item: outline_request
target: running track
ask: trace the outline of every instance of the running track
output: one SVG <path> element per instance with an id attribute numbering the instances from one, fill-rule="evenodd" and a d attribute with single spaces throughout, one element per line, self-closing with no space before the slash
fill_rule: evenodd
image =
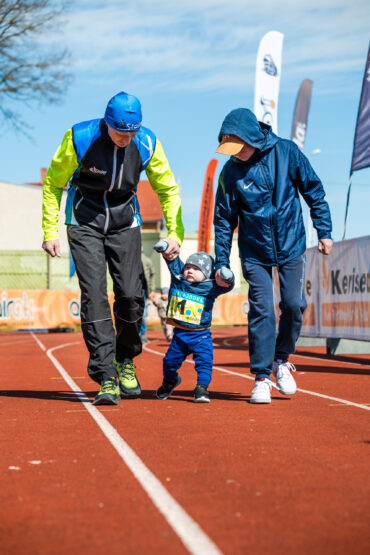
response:
<path id="1" fill-rule="evenodd" d="M 161 382 L 161 356 L 167 347 L 158 330 L 149 333 L 151 341 L 137 361 L 137 371 L 143 390 L 140 399 L 125 399 L 116 407 L 92 407 L 96 386 L 86 375 L 87 354 L 80 334 L 0 334 L 1 492 L 0 517 L 0 554 L 97 554 L 104 550 L 110 554 L 264 554 L 370 554 L 369 510 L 370 392 L 370 358 L 343 357 L 339 360 L 329 359 L 318 349 L 293 357 L 299 391 L 293 398 L 284 398 L 275 389 L 271 406 L 256 406 L 248 403 L 253 384 L 248 373 L 246 329 L 240 328 L 214 329 L 215 366 L 210 405 L 197 405 L 192 402 L 195 374 L 193 364 L 184 363 L 181 388 L 167 401 L 158 401 L 152 393 Z"/>

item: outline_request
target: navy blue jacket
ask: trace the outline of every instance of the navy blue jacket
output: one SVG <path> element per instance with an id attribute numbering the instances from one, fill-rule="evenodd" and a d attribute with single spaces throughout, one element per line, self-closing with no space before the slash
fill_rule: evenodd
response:
<path id="1" fill-rule="evenodd" d="M 216 268 L 229 265 L 229 257 L 234 229 L 239 225 L 238 236 L 239 251 L 241 260 L 269 266 L 280 265 L 304 253 L 306 246 L 305 232 L 299 195 L 300 192 L 310 209 L 311 217 L 319 239 L 331 237 L 332 224 L 328 204 L 324 199 L 325 193 L 321 182 L 307 159 L 293 142 L 276 136 L 268 125 L 258 122 L 265 137 L 263 144 L 246 163 L 234 157 L 230 158 L 224 166 L 220 175 L 216 198 L 214 222 L 215 238 Z"/>
<path id="2" fill-rule="evenodd" d="M 201 282 L 191 283 L 185 280 L 183 275 L 184 265 L 179 256 L 171 262 L 166 260 L 171 276 L 171 283 L 170 287 L 167 311 L 167 317 L 174 321 L 175 324 L 190 330 L 195 330 L 201 328 L 210 328 L 212 321 L 212 312 L 215 299 L 220 295 L 230 291 L 234 286 L 234 282 L 228 287 L 219 287 L 214 279 L 206 279 Z"/>

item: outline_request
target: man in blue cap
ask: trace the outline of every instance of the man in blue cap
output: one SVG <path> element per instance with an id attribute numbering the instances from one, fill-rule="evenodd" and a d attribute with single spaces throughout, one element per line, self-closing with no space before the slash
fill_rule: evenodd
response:
<path id="1" fill-rule="evenodd" d="M 219 135 L 219 145 L 216 152 L 231 156 L 221 171 L 216 198 L 214 223 L 215 229 L 216 280 L 219 285 L 226 286 L 221 277 L 219 267 L 228 266 L 233 232 L 238 225 L 238 242 L 243 274 L 249 286 L 248 334 L 251 372 L 255 375 L 256 380 L 250 403 L 270 403 L 272 383 L 270 379 L 271 374 L 275 375 L 277 388 L 282 394 L 293 395 L 296 391 L 296 384 L 291 372 L 296 370 L 287 358 L 295 351 L 295 344 L 299 336 L 302 324 L 302 316 L 306 306 L 304 294 L 304 273 L 306 242 L 299 193 L 303 196 L 310 209 L 311 218 L 318 235 L 318 250 L 327 256 L 332 249 L 330 213 L 322 184 L 307 159 L 293 142 L 276 136 L 268 125 L 258 121 L 250 109 L 240 108 L 230 112 L 223 121 Z M 272 269 L 275 265 L 279 274 L 281 301 L 281 312 L 277 337 L 275 331 L 276 322 L 273 302 Z"/>
<path id="2" fill-rule="evenodd" d="M 81 323 L 84 340 L 89 351 L 88 374 L 101 386 L 93 404 L 118 404 L 121 395 L 139 395 L 141 391 L 132 360 L 143 350 L 139 334 L 144 307 L 141 254 L 140 209 L 136 194 L 141 172 L 145 171 L 152 187 L 159 197 L 168 233 L 168 247 L 164 255 L 169 261 L 177 257 L 184 233 L 181 217 L 181 204 L 179 190 L 160 143 L 152 131 L 143 126 L 140 100 L 134 96 L 121 91 L 108 102 L 104 117 L 76 124 L 65 135 L 50 164 L 43 188 L 43 224 L 44 236 L 43 249 L 52 256 L 60 256 L 58 233 L 58 222 L 60 203 L 64 187 L 68 184 L 68 193 L 66 207 L 66 220 L 69 244 L 81 288 Z M 107 294 L 106 268 L 107 264 L 113 281 L 115 330 L 113 324 Z"/>

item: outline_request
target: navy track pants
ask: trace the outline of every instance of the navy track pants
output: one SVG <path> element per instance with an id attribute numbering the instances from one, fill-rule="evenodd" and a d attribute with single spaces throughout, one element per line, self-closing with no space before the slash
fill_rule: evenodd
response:
<path id="1" fill-rule="evenodd" d="M 302 325 L 302 316 L 307 305 L 304 292 L 305 255 L 301 255 L 278 267 L 281 300 L 280 305 L 281 312 L 277 337 L 276 336 L 276 319 L 274 307 L 272 267 L 248 262 L 242 262 L 243 274 L 249 285 L 249 298 L 248 331 L 251 372 L 259 378 L 268 377 L 272 371 L 272 364 L 274 360 L 287 360 L 289 355 L 295 352 L 295 344 L 299 336 Z"/>

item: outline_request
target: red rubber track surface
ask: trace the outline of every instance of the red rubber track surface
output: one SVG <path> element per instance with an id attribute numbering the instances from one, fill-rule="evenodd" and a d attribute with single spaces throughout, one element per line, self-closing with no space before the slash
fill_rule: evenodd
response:
<path id="1" fill-rule="evenodd" d="M 184 363 L 181 371 L 182 383 L 170 399 L 161 402 L 153 393 L 162 381 L 162 356 L 146 351 L 135 360 L 143 392 L 139 399 L 123 399 L 117 407 L 98 407 L 100 411 L 181 506 L 224 554 L 366 554 L 370 553 L 369 510 L 370 501 L 369 472 L 370 433 L 370 357 L 326 357 L 321 350 L 306 348 L 290 359 L 298 367 L 295 376 L 299 388 L 360 404 L 362 408 L 300 392 L 288 399 L 272 389 L 272 405 L 251 405 L 248 401 L 254 384 L 250 379 L 214 370 L 210 404 L 194 404 L 192 396 L 196 378 L 193 364 Z M 153 503 L 32 335 L 28 334 L 0 334 L 1 495 L 0 516 L 0 552 L 6 554 L 98 554 L 104 550 L 111 554 L 188 553 L 183 543 Z M 35 334 L 46 348 L 73 343 L 53 352 L 54 356 L 91 400 L 98 388 L 86 375 L 87 353 L 80 333 L 72 334 Z M 250 377 L 245 327 L 214 329 L 214 365 Z M 151 331 L 148 348 L 164 354 L 168 346 L 159 331 Z"/>

